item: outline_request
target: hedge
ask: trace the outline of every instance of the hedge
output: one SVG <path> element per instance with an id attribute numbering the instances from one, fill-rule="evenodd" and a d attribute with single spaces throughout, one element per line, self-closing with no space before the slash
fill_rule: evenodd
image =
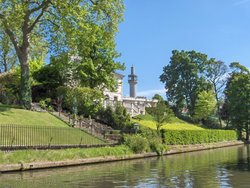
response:
<path id="1" fill-rule="evenodd" d="M 232 130 L 162 130 L 162 134 L 164 142 L 169 145 L 176 145 L 180 144 L 181 145 L 192 144 L 211 143 L 223 141 L 237 140 L 237 135 L 236 131 Z"/>

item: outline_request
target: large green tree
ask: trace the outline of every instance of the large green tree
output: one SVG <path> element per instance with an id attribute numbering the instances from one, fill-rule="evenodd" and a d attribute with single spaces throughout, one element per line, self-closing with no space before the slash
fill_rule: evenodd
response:
<path id="1" fill-rule="evenodd" d="M 249 129 L 250 119 L 250 72 L 247 68 L 243 66 L 238 63 L 233 63 L 229 66 L 233 69 L 233 71 L 228 79 L 227 85 L 225 90 L 226 100 L 226 110 L 228 115 L 227 119 L 228 118 L 232 126 L 236 128 L 238 131 L 241 138 L 242 133 L 246 131 L 246 138 L 247 142 L 249 139 L 249 135 L 250 127 Z"/>
<path id="2" fill-rule="evenodd" d="M 201 73 L 203 73 L 205 64 L 208 60 L 207 59 L 207 55 L 198 52 L 192 51 L 182 51 L 174 50 L 170 61 L 168 65 L 163 68 L 163 73 L 160 77 L 160 80 L 165 83 L 166 93 L 168 100 L 175 105 L 180 112 L 184 107 L 188 109 L 189 114 L 192 116 L 194 115 L 194 111 L 195 105 L 197 98 L 199 92 L 209 88 L 211 85 L 206 81 Z"/>
<path id="3" fill-rule="evenodd" d="M 222 98 L 223 90 L 226 83 L 226 76 L 228 69 L 224 62 L 220 61 L 217 61 L 213 58 L 208 61 L 207 62 L 205 66 L 205 74 L 206 80 L 212 84 L 215 96 L 215 98 L 217 102 L 217 115 L 219 119 L 220 126 L 222 127 L 221 115 L 220 106 L 221 105 L 220 102 Z"/>
<path id="4" fill-rule="evenodd" d="M 106 64 L 110 65 L 110 60 L 118 55 L 113 49 L 114 45 L 113 38 L 117 30 L 118 24 L 121 21 L 123 12 L 123 5 L 122 0 L 36 0 L 32 1 L 26 0 L 0 0 L 0 27 L 9 37 L 13 45 L 21 67 L 21 72 L 20 95 L 21 103 L 25 108 L 30 108 L 31 104 L 31 90 L 30 81 L 29 58 L 29 51 L 31 44 L 31 38 L 38 36 L 42 36 L 42 39 L 47 41 L 51 46 L 51 53 L 55 53 L 68 52 L 72 55 L 80 56 L 81 58 L 83 69 L 87 68 L 91 71 L 100 72 L 106 69 Z M 120 65 L 112 61 L 112 66 L 107 66 L 112 71 Z M 100 44 L 102 41 L 102 37 L 108 41 L 108 39 L 113 39 L 110 44 Z M 86 80 L 88 77 L 82 70 L 82 75 Z M 101 62 L 101 66 L 98 66 L 103 59 L 106 59 L 105 63 Z M 97 33 L 100 35 L 92 35 L 90 33 Z M 94 58 L 88 56 L 92 53 Z M 94 45 L 97 49 L 92 49 Z M 85 53 L 89 53 L 87 57 L 85 55 Z M 97 48 L 99 45 L 103 47 Z M 107 46 L 112 48 L 105 48 Z M 94 73 L 92 76 L 96 76 Z"/>

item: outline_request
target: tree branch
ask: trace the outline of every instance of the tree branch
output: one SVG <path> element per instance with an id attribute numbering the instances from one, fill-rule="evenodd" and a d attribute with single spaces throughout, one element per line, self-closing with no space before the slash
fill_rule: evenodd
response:
<path id="1" fill-rule="evenodd" d="M 48 7 L 50 2 L 50 0 L 46 1 L 45 1 L 41 4 L 42 5 L 38 7 L 42 8 L 41 12 L 36 18 L 33 23 L 32 23 L 28 29 L 29 34 L 32 30 L 33 30 L 35 26 L 39 21 Z"/>
<path id="2" fill-rule="evenodd" d="M 44 0 L 40 5 L 30 10 L 29 11 L 30 15 L 31 14 L 37 11 L 42 9 L 43 8 L 48 6 L 48 4 L 52 1 L 48 0 Z"/>
<path id="3" fill-rule="evenodd" d="M 9 37 L 11 41 L 14 46 L 15 49 L 18 54 L 20 50 L 18 44 L 18 43 L 13 32 L 9 29 L 7 28 L 5 28 L 5 31 Z"/>

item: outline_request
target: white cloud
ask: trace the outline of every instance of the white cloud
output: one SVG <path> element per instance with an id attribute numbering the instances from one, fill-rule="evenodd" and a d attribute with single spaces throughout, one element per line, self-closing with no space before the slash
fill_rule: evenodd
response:
<path id="1" fill-rule="evenodd" d="M 235 6 L 239 6 L 250 2 L 250 0 L 238 0 L 236 1 L 235 1 L 233 5 Z"/>
<path id="2" fill-rule="evenodd" d="M 164 89 L 153 89 L 151 90 L 147 90 L 138 92 L 137 95 L 138 96 L 144 96 L 148 98 L 152 98 L 155 94 L 158 94 L 162 96 L 163 97 L 165 97 L 166 90 Z"/>

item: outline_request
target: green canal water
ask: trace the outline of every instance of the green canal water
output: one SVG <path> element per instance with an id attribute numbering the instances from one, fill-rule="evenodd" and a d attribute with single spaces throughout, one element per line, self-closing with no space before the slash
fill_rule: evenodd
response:
<path id="1" fill-rule="evenodd" d="M 195 187 L 199 188 L 236 187 L 242 188 L 246 187 L 250 187 L 250 146 L 236 146 L 226 148 L 167 156 L 158 158 L 150 158 L 137 160 L 117 162 L 82 166 L 56 169 L 31 171 L 27 172 L 17 173 L 0 174 L 0 187 L 9 188 L 15 187 L 20 188 L 26 188 L 30 187 L 35 188 L 57 187 L 61 188 L 68 187 L 73 188 L 84 187 L 96 187 L 100 188 L 125 187 L 152 188 L 171 187 L 182 188 Z"/>

